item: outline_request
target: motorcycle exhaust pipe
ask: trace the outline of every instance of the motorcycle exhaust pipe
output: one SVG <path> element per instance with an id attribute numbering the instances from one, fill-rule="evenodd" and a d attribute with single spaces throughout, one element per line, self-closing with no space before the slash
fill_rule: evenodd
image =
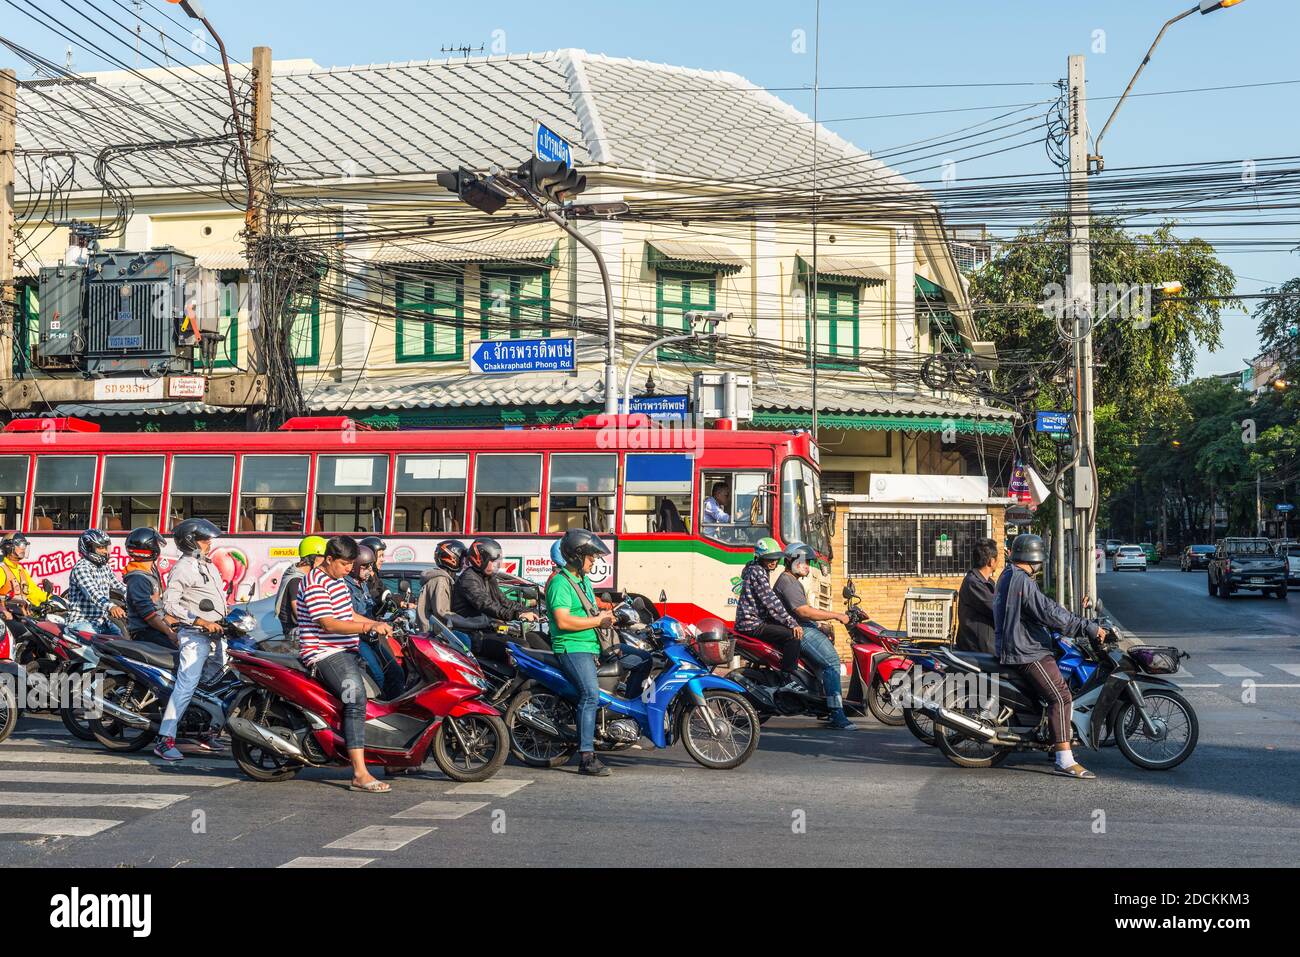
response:
<path id="1" fill-rule="evenodd" d="M 226 725 L 231 732 L 244 740 L 267 747 L 281 756 L 300 761 L 305 764 L 312 763 L 298 745 L 260 725 L 239 716 L 231 716 L 227 718 Z"/>
<path id="2" fill-rule="evenodd" d="M 148 718 L 114 704 L 100 697 L 92 696 L 89 700 L 89 706 L 86 710 L 106 715 L 129 727 L 136 729 L 149 729 L 153 724 Z"/>
<path id="3" fill-rule="evenodd" d="M 936 723 L 956 730 L 963 731 L 988 741 L 997 740 L 999 736 L 997 731 L 990 727 L 966 716 L 952 711 L 941 706 L 930 702 L 925 702 L 922 706 L 922 711 Z"/>
<path id="4" fill-rule="evenodd" d="M 520 709 L 516 714 L 517 718 L 523 723 L 534 730 L 557 739 L 564 739 L 564 734 L 555 724 L 546 718 L 532 713 L 526 709 Z"/>

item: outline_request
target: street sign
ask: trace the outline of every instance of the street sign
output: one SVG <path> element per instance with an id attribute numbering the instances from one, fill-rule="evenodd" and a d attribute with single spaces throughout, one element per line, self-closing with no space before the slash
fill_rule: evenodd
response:
<path id="1" fill-rule="evenodd" d="M 643 414 L 655 419 L 686 420 L 690 414 L 690 397 L 686 395 L 675 395 L 671 396 L 649 396 L 631 397 L 628 408 L 629 414 Z"/>
<path id="2" fill-rule="evenodd" d="M 1294 504 L 1286 503 L 1280 503 L 1275 506 L 1276 511 L 1283 513 L 1288 513 L 1294 510 Z"/>
<path id="3" fill-rule="evenodd" d="M 534 154 L 538 160 L 545 162 L 563 162 L 567 168 L 573 168 L 572 149 L 567 140 L 538 120 L 535 124 L 534 133 Z"/>
<path id="4" fill-rule="evenodd" d="M 571 372 L 576 370 L 576 357 L 575 340 L 571 338 L 550 338 L 546 339 L 500 339 L 472 343 L 470 354 L 470 372 L 479 375 L 494 375 L 533 372 Z"/>
<path id="5" fill-rule="evenodd" d="M 1071 414 L 1066 412 L 1040 411 L 1036 413 L 1036 432 L 1055 435 L 1068 435 L 1070 431 L 1070 424 Z"/>

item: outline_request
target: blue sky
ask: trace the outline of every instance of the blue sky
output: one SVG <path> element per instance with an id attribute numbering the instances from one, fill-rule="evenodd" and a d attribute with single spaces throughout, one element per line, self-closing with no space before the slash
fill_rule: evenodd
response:
<path id="1" fill-rule="evenodd" d="M 319 0 L 205 0 L 205 9 L 238 59 L 255 44 L 269 44 L 276 58 L 306 57 L 328 66 L 442 57 L 442 46 L 502 44 L 511 54 L 567 47 L 742 74 L 810 113 L 813 70 L 814 3 L 658 0 L 654 2 L 470 3 Z M 1064 75 L 1069 53 L 1086 53 L 1093 128 L 1099 130 L 1112 102 L 1101 98 L 1119 94 L 1163 21 L 1193 0 L 923 0 L 822 0 L 820 76 L 823 87 L 935 83 L 1048 83 Z M 1300 154 L 1300 83 L 1259 88 L 1130 99 L 1104 142 L 1109 167 Z M 1300 33 L 1300 4 L 1293 0 L 1247 0 L 1236 7 L 1204 17 L 1195 14 L 1170 29 L 1135 93 L 1300 79 L 1294 44 Z M 1000 111 L 880 118 L 880 114 L 911 113 L 1030 102 L 1053 95 L 1049 85 L 955 89 L 825 90 L 819 112 L 839 134 L 875 152 L 958 129 Z M 1300 258 L 1295 253 L 1227 251 L 1223 257 L 1238 274 L 1238 290 L 1250 293 L 1300 274 Z M 1253 320 L 1239 312 L 1225 315 L 1224 349 L 1199 359 L 1198 373 L 1235 369 L 1257 349 Z M 957 178 L 1049 171 L 1043 147 L 1036 145 L 981 159 L 957 158 Z M 5 4 L 0 13 L 0 34 L 61 62 L 67 42 Z M 86 25 L 61 2 L 36 0 L 37 5 L 82 30 Z M 78 70 L 106 67 L 91 50 L 73 52 Z M 105 11 L 126 19 L 131 0 L 94 0 Z M 1283 237 L 1296 234 L 1294 227 L 1260 227 L 1253 235 Z M 807 32 L 807 53 L 793 52 L 796 30 Z M 1251 234 L 1216 230 L 1208 238 Z M 17 65 L 5 50 L 0 65 Z"/>

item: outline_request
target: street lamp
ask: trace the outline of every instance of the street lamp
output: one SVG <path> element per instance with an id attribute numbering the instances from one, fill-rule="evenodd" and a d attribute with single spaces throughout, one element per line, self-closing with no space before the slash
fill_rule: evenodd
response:
<path id="1" fill-rule="evenodd" d="M 1101 151 L 1101 143 L 1104 136 L 1146 65 L 1150 62 L 1153 54 L 1168 28 L 1175 23 L 1195 13 L 1203 15 L 1236 5 L 1243 0 L 1199 0 L 1198 4 L 1170 19 L 1161 28 L 1150 48 L 1130 80 L 1126 88 L 1096 139 L 1094 143 L 1095 154 L 1089 157 L 1095 173 L 1104 170 L 1104 161 Z"/>

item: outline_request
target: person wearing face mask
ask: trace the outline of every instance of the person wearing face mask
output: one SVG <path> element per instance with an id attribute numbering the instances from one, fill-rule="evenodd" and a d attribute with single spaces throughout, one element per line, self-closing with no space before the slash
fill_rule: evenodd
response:
<path id="1" fill-rule="evenodd" d="M 465 552 L 465 566 L 454 584 L 452 592 L 452 612 L 461 618 L 470 619 L 485 615 L 497 622 L 536 621 L 537 615 L 522 603 L 506 598 L 497 579 L 503 553 L 500 543 L 490 538 L 478 538 L 473 541 Z"/>

